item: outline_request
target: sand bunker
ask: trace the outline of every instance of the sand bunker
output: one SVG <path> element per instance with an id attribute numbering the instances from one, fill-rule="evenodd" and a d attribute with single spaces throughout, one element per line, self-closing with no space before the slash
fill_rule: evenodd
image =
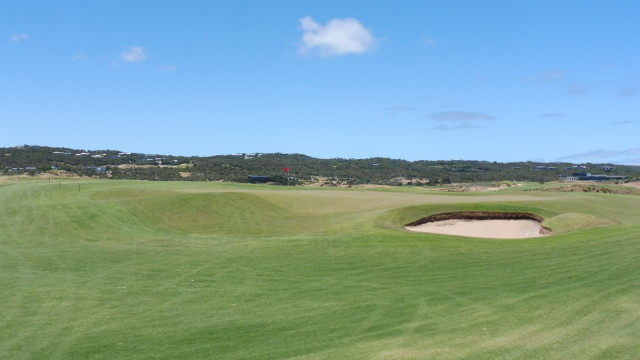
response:
<path id="1" fill-rule="evenodd" d="M 535 214 L 527 213 L 476 212 L 455 212 L 453 213 L 443 213 L 430 216 L 405 225 L 406 229 L 413 231 L 440 234 L 452 235 L 483 238 L 529 238 L 550 235 L 551 230 L 540 225 L 544 219 Z"/>

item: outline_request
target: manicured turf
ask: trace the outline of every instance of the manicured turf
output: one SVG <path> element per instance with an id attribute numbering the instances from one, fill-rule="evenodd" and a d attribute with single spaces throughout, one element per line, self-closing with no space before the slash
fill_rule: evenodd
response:
<path id="1" fill-rule="evenodd" d="M 638 359 L 640 344 L 640 196 L 593 193 L 549 193 L 508 191 L 468 195 L 433 194 L 421 189 L 393 191 L 297 189 L 231 184 L 69 180 L 61 182 L 23 181 L 0 185 L 0 359 L 531 359 Z M 478 239 L 414 233 L 403 230 L 403 224 L 439 211 L 494 210 L 534 212 L 544 217 L 557 234 L 549 237 L 514 240 Z"/>

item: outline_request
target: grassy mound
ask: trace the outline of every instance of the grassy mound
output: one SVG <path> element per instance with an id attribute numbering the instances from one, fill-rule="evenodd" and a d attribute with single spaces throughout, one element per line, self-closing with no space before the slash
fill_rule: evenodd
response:
<path id="1" fill-rule="evenodd" d="M 223 193 L 193 194 L 172 194 L 128 201 L 125 204 L 135 215 L 142 222 L 147 226 L 178 234 L 201 234 L 231 236 L 267 236 L 302 231 L 307 220 L 283 208 L 274 205 L 256 195 L 244 193 L 225 192 Z"/>
<path id="2" fill-rule="evenodd" d="M 575 213 L 563 213 L 549 219 L 544 222 L 545 226 L 552 228 L 558 233 L 562 233 L 571 232 L 580 229 L 586 229 L 594 227 L 607 226 L 613 225 L 614 222 L 591 214 Z"/>

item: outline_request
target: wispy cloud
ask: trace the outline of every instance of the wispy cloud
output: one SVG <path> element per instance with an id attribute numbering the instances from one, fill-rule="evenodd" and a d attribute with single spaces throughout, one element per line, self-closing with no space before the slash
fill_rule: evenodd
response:
<path id="1" fill-rule="evenodd" d="M 551 82 L 556 81 L 563 80 L 566 74 L 564 71 L 558 70 L 550 70 L 530 76 L 525 78 L 525 80 L 535 82 Z"/>
<path id="2" fill-rule="evenodd" d="M 443 124 L 433 127 L 430 128 L 431 130 L 442 131 L 463 130 L 466 129 L 478 128 L 482 127 L 480 126 L 466 122 L 453 126 L 451 126 L 447 124 Z"/>
<path id="3" fill-rule="evenodd" d="M 589 95 L 593 94 L 600 95 L 610 92 L 617 98 L 632 98 L 640 95 L 640 78 L 636 76 L 628 76 L 621 78 L 603 78 L 596 80 L 586 80 L 568 78 L 566 72 L 559 70 L 551 70 L 523 78 L 528 82 L 544 83 L 549 86 L 559 88 L 565 95 L 577 97 Z"/>
<path id="4" fill-rule="evenodd" d="M 638 89 L 623 89 L 617 91 L 616 97 L 621 98 L 626 98 L 633 97 L 637 96 L 639 92 Z"/>
<path id="5" fill-rule="evenodd" d="M 29 35 L 26 33 L 22 33 L 18 34 L 13 34 L 11 37 L 11 41 L 16 43 L 20 43 L 28 40 L 29 39 Z"/>
<path id="6" fill-rule="evenodd" d="M 637 96 L 640 92 L 640 87 L 633 82 L 633 78 L 629 79 L 615 79 L 586 82 L 573 82 L 565 84 L 564 86 L 566 90 L 564 94 L 574 96 L 581 96 L 589 94 L 592 92 L 612 91 L 617 98 L 629 98 Z M 613 87 L 619 87 L 617 90 Z"/>
<path id="7" fill-rule="evenodd" d="M 563 117 L 566 115 L 562 113 L 546 113 L 544 114 L 539 115 L 540 118 L 558 118 Z"/>
<path id="8" fill-rule="evenodd" d="M 127 62 L 136 63 L 144 61 L 147 57 L 146 48 L 139 46 L 129 46 L 126 51 L 121 54 L 121 60 Z"/>
<path id="9" fill-rule="evenodd" d="M 634 165 L 640 164 L 640 148 L 629 148 L 631 149 L 618 150 L 599 149 L 577 154 L 569 155 L 561 157 L 557 160 L 562 161 L 571 161 L 578 160 L 582 162 L 605 162 L 621 164 Z"/>
<path id="10" fill-rule="evenodd" d="M 579 82 L 575 82 L 566 85 L 567 89 L 568 90 L 564 93 L 567 95 L 574 96 L 582 96 L 588 94 L 591 90 L 593 84 L 583 83 Z"/>
<path id="11" fill-rule="evenodd" d="M 161 66 L 157 69 L 163 72 L 172 72 L 176 70 L 177 68 L 176 66 L 167 65 Z"/>
<path id="12" fill-rule="evenodd" d="M 394 106 L 386 108 L 387 111 L 400 112 L 408 112 L 417 110 L 413 107 L 411 107 L 399 105 L 400 106 Z"/>
<path id="13" fill-rule="evenodd" d="M 621 121 L 617 121 L 612 123 L 612 125 L 616 126 L 620 126 L 632 124 L 639 122 L 637 121 L 628 120 L 625 120 Z"/>
<path id="14" fill-rule="evenodd" d="M 387 107 L 385 110 L 387 115 L 390 116 L 396 116 L 400 114 L 415 112 L 416 108 L 407 106 L 399 105 L 397 106 Z"/>
<path id="15" fill-rule="evenodd" d="M 70 59 L 73 62 L 83 62 L 88 60 L 88 57 L 84 54 L 78 54 L 74 56 Z"/>
<path id="16" fill-rule="evenodd" d="M 490 120 L 494 119 L 494 117 L 484 114 L 474 112 L 458 111 L 450 111 L 446 112 L 440 112 L 429 115 L 430 119 L 438 121 L 454 122 L 467 121 L 477 121 Z"/>
<path id="17" fill-rule="evenodd" d="M 434 46 L 435 45 L 437 41 L 434 39 L 430 37 L 424 37 L 423 40 L 423 44 L 424 44 L 428 47 Z"/>
<path id="18" fill-rule="evenodd" d="M 326 25 L 322 25 L 316 22 L 309 16 L 300 19 L 300 27 L 304 33 L 302 37 L 302 44 L 300 48 L 300 52 L 306 54 L 315 52 L 322 56 L 327 57 L 337 56 L 351 54 L 362 54 L 373 50 L 376 45 L 376 40 L 373 36 L 370 30 L 366 29 L 358 20 L 352 18 L 336 19 L 329 21 Z"/>

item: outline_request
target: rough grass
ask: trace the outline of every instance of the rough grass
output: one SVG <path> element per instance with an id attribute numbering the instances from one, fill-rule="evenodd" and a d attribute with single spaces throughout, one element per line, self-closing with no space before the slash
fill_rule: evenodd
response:
<path id="1" fill-rule="evenodd" d="M 128 182 L 70 182 L 60 185 L 44 182 L 19 182 L 0 186 L 0 359 L 151 359 L 202 358 L 237 359 L 567 359 L 635 359 L 640 351 L 640 216 L 640 197 L 632 195 L 517 192 L 463 196 L 434 195 L 391 191 L 299 190 L 224 184 Z M 473 239 L 405 232 L 402 224 L 440 211 L 496 210 L 536 212 L 564 231 L 551 237 L 514 240 Z"/>

